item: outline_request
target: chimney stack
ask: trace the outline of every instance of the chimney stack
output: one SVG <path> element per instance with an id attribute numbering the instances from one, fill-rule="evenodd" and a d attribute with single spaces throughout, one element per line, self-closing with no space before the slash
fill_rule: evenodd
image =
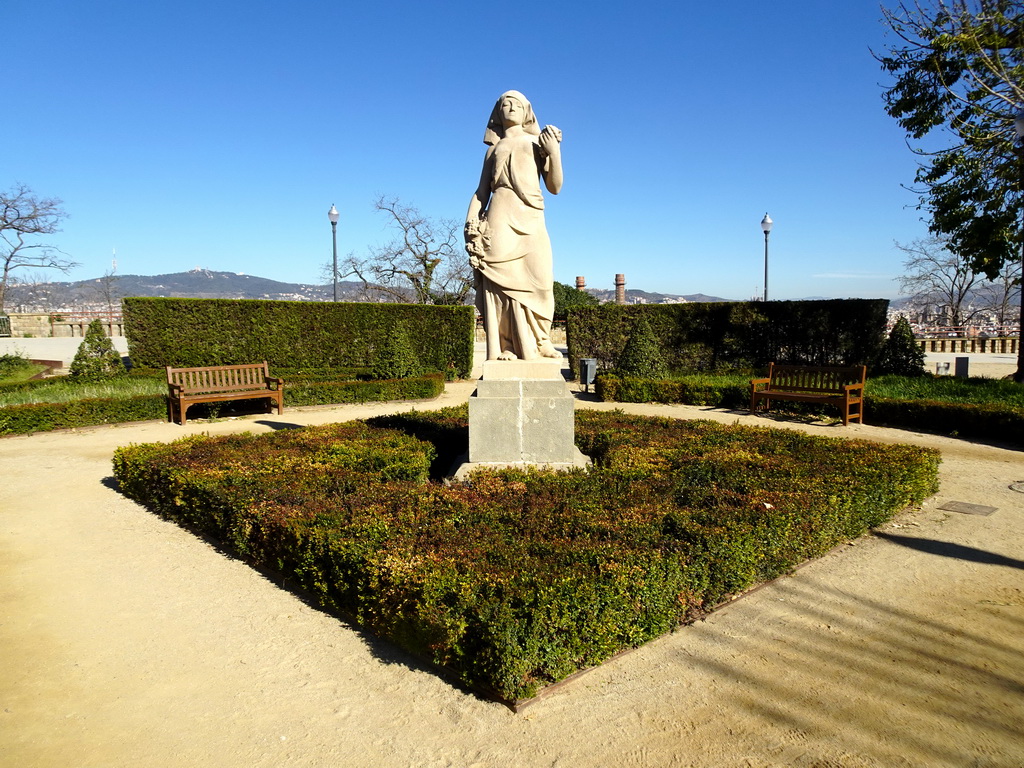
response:
<path id="1" fill-rule="evenodd" d="M 576 276 L 575 282 L 575 286 L 577 290 L 584 290 L 586 286 L 585 280 L 585 276 Z"/>
<path id="2" fill-rule="evenodd" d="M 615 274 L 615 300 L 616 304 L 623 305 L 626 303 L 626 299 L 625 288 L 626 282 L 624 274 Z"/>

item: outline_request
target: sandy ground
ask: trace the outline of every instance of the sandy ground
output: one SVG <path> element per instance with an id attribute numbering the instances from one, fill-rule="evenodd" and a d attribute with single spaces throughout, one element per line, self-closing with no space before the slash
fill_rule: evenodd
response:
<path id="1" fill-rule="evenodd" d="M 462 692 L 405 655 L 306 604 L 265 576 L 120 496 L 112 484 L 110 458 L 116 446 L 202 433 L 259 432 L 294 424 L 319 424 L 409 409 L 407 404 L 306 409 L 182 427 L 156 422 L 0 439 L 0 766 L 154 766 L 1024 766 L 1024 495 L 1008 487 L 1024 478 L 1024 455 L 1020 451 L 869 426 L 804 425 L 684 406 L 625 406 L 640 413 L 773 425 L 829 435 L 935 446 L 943 452 L 940 494 L 852 545 L 845 546 L 709 617 L 598 668 L 519 713 Z M 474 385 L 460 382 L 422 409 L 464 402 Z M 942 510 L 952 500 L 996 507 L 987 517 Z M 579 407 L 609 407 L 580 396 Z"/>

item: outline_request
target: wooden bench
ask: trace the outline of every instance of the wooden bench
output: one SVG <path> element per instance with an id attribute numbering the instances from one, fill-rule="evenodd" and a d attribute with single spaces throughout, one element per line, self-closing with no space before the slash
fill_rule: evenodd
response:
<path id="1" fill-rule="evenodd" d="M 283 412 L 283 379 L 269 376 L 268 363 L 264 362 L 257 364 L 233 365 L 183 368 L 167 367 L 168 399 L 169 420 L 184 425 L 188 408 L 193 404 L 244 399 L 268 398 L 272 404 L 276 401 L 279 415 Z"/>
<path id="2" fill-rule="evenodd" d="M 769 409 L 771 400 L 799 401 L 834 404 L 840 406 L 844 427 L 852 420 L 863 422 L 863 393 L 866 375 L 866 366 L 836 367 L 819 367 L 780 365 L 770 363 L 768 377 L 751 380 L 751 397 L 750 410 L 753 414 L 762 402 L 765 410 Z"/>

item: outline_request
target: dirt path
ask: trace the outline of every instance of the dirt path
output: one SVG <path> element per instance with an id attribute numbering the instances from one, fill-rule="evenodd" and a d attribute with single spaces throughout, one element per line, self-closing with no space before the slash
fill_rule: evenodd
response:
<path id="1" fill-rule="evenodd" d="M 840 549 L 695 625 L 664 637 L 581 678 L 520 714 L 460 692 L 400 653 L 316 610 L 236 560 L 120 496 L 110 485 L 110 456 L 116 446 L 204 432 L 263 431 L 285 424 L 325 423 L 409 408 L 402 404 L 285 411 L 283 415 L 183 427 L 154 423 L 0 439 L 0 661 L 0 767 L 308 766 L 1022 766 L 1024 757 L 1024 495 L 1007 487 L 1024 478 L 1024 453 L 875 427 L 786 426 L 824 434 L 933 445 L 943 450 L 942 492 L 872 536 Z M 636 406 L 636 412 L 769 424 L 765 419 L 688 407 Z M 999 508 L 989 516 L 959 514 L 938 508 L 952 499 Z M 473 385 L 459 384 L 427 408 L 464 401 Z"/>

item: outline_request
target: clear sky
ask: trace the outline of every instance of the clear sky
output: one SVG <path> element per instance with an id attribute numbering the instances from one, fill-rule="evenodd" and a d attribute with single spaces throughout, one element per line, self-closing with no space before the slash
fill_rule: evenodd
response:
<path id="1" fill-rule="evenodd" d="M 463 219 L 480 174 L 485 123 L 497 96 L 511 87 L 527 94 L 540 122 L 562 129 L 565 183 L 560 196 L 547 198 L 546 215 L 555 255 L 555 279 L 570 284 L 582 274 L 590 287 L 612 288 L 615 273 L 626 273 L 629 288 L 747 300 L 763 291 L 764 240 L 759 223 L 767 210 L 776 224 L 770 236 L 770 298 L 896 296 L 903 255 L 892 245 L 926 235 L 914 195 L 900 185 L 912 183 L 916 162 L 897 124 L 884 113 L 881 96 L 886 77 L 870 53 L 887 42 L 876 3 L 815 0 L 607 3 L 412 1 L 383 2 L 231 0 L 6 0 L 3 11 L 6 107 L 0 125 L 0 188 L 22 181 L 41 195 L 61 197 L 70 216 L 52 242 L 81 264 L 71 279 L 95 278 L 110 268 L 114 249 L 120 274 L 156 274 L 202 267 L 295 282 L 321 282 L 321 267 L 331 259 L 330 205 L 340 209 L 339 255 L 360 254 L 392 237 L 372 203 L 379 194 L 398 197 L 430 217 Z"/>

